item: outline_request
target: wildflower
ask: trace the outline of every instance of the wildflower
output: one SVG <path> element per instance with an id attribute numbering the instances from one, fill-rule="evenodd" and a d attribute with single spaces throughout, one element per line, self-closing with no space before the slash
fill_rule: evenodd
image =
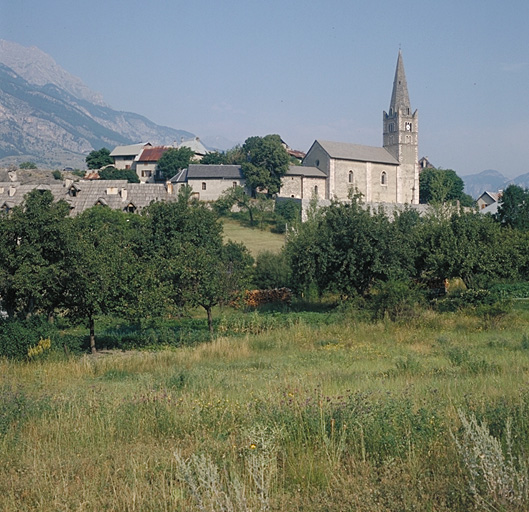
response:
<path id="1" fill-rule="evenodd" d="M 255 448 L 256 450 L 256 445 L 252 443 L 250 446 L 250 449 L 254 450 Z"/>

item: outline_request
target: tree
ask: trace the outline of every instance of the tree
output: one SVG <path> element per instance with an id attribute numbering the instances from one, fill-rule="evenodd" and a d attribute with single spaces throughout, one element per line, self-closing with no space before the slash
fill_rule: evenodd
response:
<path id="1" fill-rule="evenodd" d="M 131 169 L 117 169 L 114 167 L 107 167 L 99 172 L 99 176 L 101 180 L 126 180 L 130 183 L 140 183 L 140 179 L 135 171 Z"/>
<path id="2" fill-rule="evenodd" d="M 336 292 L 344 297 L 366 293 L 375 281 L 396 280 L 409 277 L 410 270 L 408 265 L 401 261 L 401 256 L 410 253 L 402 247 L 398 251 L 394 250 L 405 239 L 399 239 L 397 230 L 382 211 L 375 212 L 363 208 L 354 197 L 350 203 L 334 203 L 330 206 L 319 211 L 287 237 L 286 251 L 292 268 L 292 283 L 297 291 L 307 290 L 311 284 L 316 286 L 320 294 L 327 291 Z"/>
<path id="3" fill-rule="evenodd" d="M 179 148 L 171 148 L 164 153 L 159 160 L 157 165 L 157 169 L 167 181 L 170 179 L 181 170 L 187 167 L 194 156 L 194 152 L 189 148 L 184 146 Z"/>
<path id="4" fill-rule="evenodd" d="M 128 214 L 102 206 L 94 206 L 73 219 L 72 227 L 76 235 L 75 241 L 68 255 L 68 275 L 64 302 L 70 316 L 87 320 L 90 334 L 90 345 L 92 353 L 96 353 L 95 326 L 96 316 L 102 314 L 124 314 L 129 307 L 130 294 L 130 285 L 142 270 L 137 264 L 137 258 L 133 248 L 133 240 L 142 218 L 136 215 Z"/>
<path id="5" fill-rule="evenodd" d="M 529 189 L 524 189 L 518 185 L 510 184 L 503 192 L 499 200 L 497 218 L 502 225 L 526 231 L 529 230 Z"/>
<path id="6" fill-rule="evenodd" d="M 107 165 L 111 165 L 114 163 L 112 157 L 110 157 L 110 150 L 104 147 L 98 150 L 94 150 L 89 153 L 85 159 L 88 169 L 100 169 Z"/>
<path id="7" fill-rule="evenodd" d="M 279 135 L 267 135 L 263 137 L 256 136 L 248 138 L 242 146 L 242 151 L 246 158 L 246 161 L 242 163 L 241 168 L 246 180 L 246 184 L 251 188 L 254 193 L 258 190 L 266 191 L 268 195 L 273 195 L 278 193 L 281 187 L 281 178 L 287 173 L 289 166 L 289 157 Z"/>
<path id="8" fill-rule="evenodd" d="M 230 210 L 235 204 L 240 210 L 244 210 L 248 213 L 250 226 L 254 226 L 259 216 L 262 220 L 265 212 L 271 212 L 273 208 L 273 200 L 269 199 L 263 194 L 257 194 L 256 197 L 252 197 L 246 193 L 243 187 L 239 186 L 235 186 L 223 192 L 215 204 L 215 207 L 218 212 L 225 212 Z"/>
<path id="9" fill-rule="evenodd" d="M 215 165 L 226 164 L 228 163 L 227 158 L 225 153 L 216 151 L 214 152 L 210 152 L 203 156 L 201 160 L 201 164 Z"/>
<path id="10" fill-rule="evenodd" d="M 442 203 L 459 201 L 462 206 L 471 206 L 475 203 L 472 198 L 463 192 L 464 188 L 464 182 L 453 170 L 445 169 L 428 168 L 421 171 L 420 178 L 420 203 L 426 204 L 429 203 Z"/>
<path id="11" fill-rule="evenodd" d="M 9 316 L 26 318 L 35 313 L 43 313 L 51 316 L 61 302 L 64 292 L 64 276 L 68 271 L 66 257 L 70 250 L 70 241 L 68 227 L 68 218 L 69 208 L 67 203 L 63 201 L 55 202 L 51 191 L 35 189 L 26 195 L 22 204 L 14 208 L 8 216 L 1 216 L 0 221 L 0 293 L 1 304 Z"/>

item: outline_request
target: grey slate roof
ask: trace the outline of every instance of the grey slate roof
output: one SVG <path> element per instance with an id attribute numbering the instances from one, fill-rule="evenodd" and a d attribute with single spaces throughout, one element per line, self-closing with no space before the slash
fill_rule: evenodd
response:
<path id="1" fill-rule="evenodd" d="M 6 206 L 10 209 L 22 203 L 26 194 L 32 190 L 50 190 L 56 200 L 65 200 L 70 206 L 72 215 L 75 215 L 97 204 L 101 204 L 114 209 L 124 210 L 130 205 L 134 206 L 136 210 L 140 211 L 154 201 L 174 201 L 178 194 L 169 192 L 167 187 L 163 184 L 151 184 L 129 183 L 125 180 L 81 180 L 77 182 L 60 182 L 56 184 L 43 186 L 34 184 L 22 185 L 15 183 L 0 183 L 0 209 Z"/>
<path id="2" fill-rule="evenodd" d="M 244 179 L 240 165 L 219 165 L 197 164 L 190 164 L 187 171 L 187 179 Z"/>
<path id="3" fill-rule="evenodd" d="M 298 176 L 318 178 L 325 178 L 327 177 L 325 173 L 316 167 L 306 166 L 301 166 L 291 165 L 285 176 Z"/>
<path id="4" fill-rule="evenodd" d="M 138 144 L 119 146 L 115 147 L 110 154 L 111 157 L 122 156 L 136 156 L 140 154 L 143 149 L 146 145 L 150 145 L 150 143 L 138 143 Z"/>
<path id="5" fill-rule="evenodd" d="M 388 164 L 397 165 L 399 164 L 398 160 L 393 157 L 385 148 L 361 145 L 339 142 L 325 141 L 317 140 L 316 142 L 326 151 L 331 158 L 364 162 L 384 163 Z"/>

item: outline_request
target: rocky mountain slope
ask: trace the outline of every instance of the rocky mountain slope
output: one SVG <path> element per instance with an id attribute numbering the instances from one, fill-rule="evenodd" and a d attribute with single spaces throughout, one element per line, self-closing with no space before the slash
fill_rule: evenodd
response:
<path id="1" fill-rule="evenodd" d="M 485 191 L 492 192 L 496 192 L 504 189 L 510 184 L 518 185 L 524 188 L 529 188 L 529 173 L 524 174 L 512 179 L 507 178 L 501 173 L 495 170 L 486 170 L 479 173 L 461 177 L 464 181 L 465 187 L 464 191 L 476 199 Z"/>
<path id="2" fill-rule="evenodd" d="M 117 145 L 148 141 L 154 144 L 170 144 L 182 138 L 189 139 L 195 135 L 189 132 L 157 125 L 145 117 L 134 113 L 116 111 L 105 104 L 101 96 L 84 85 L 80 79 L 71 75 L 56 64 L 52 58 L 37 48 L 26 48 L 15 43 L 0 40 L 0 166 L 30 160 L 47 167 L 84 167 L 85 156 L 92 150 L 107 146 L 110 150 Z"/>

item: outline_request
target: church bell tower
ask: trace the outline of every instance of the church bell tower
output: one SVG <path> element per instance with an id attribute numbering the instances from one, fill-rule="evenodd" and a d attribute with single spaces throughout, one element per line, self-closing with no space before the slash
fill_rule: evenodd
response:
<path id="1" fill-rule="evenodd" d="M 389 112 L 383 112 L 383 147 L 398 160 L 399 164 L 397 171 L 397 203 L 419 204 L 419 175 L 418 152 L 418 110 L 412 113 L 401 51 L 399 51 L 391 99 L 390 103 Z"/>

